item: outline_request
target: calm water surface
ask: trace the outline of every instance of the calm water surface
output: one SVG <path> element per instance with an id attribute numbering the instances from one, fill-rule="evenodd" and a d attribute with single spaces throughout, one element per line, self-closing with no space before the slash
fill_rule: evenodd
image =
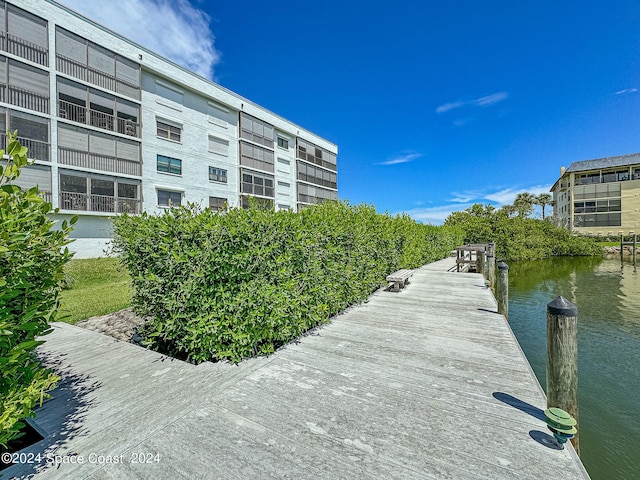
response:
<path id="1" fill-rule="evenodd" d="M 546 389 L 546 304 L 561 295 L 576 305 L 579 313 L 578 323 L 580 438 L 581 459 L 593 480 L 627 479 L 632 480 L 640 479 L 640 261 L 637 268 L 628 261 L 622 262 L 618 257 L 614 259 L 586 258 L 560 258 L 531 262 L 510 262 L 509 318 L 511 327 L 534 370 L 541 385 Z"/>

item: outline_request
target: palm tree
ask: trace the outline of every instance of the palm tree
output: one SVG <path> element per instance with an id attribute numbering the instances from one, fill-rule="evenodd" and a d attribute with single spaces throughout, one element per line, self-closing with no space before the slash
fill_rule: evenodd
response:
<path id="1" fill-rule="evenodd" d="M 532 194 L 527 192 L 523 192 L 516 195 L 513 205 L 519 217 L 526 217 L 530 215 L 533 211 L 533 206 L 535 202 L 536 197 Z"/>
<path id="2" fill-rule="evenodd" d="M 548 193 L 541 193 L 535 197 L 535 204 L 541 206 L 542 210 L 542 218 L 544 221 L 545 217 L 545 207 L 548 205 L 552 205 L 553 201 L 552 200 L 552 196 Z"/>

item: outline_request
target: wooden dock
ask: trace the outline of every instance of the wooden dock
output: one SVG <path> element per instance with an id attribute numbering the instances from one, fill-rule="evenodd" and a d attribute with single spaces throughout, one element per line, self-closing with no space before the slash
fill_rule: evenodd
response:
<path id="1" fill-rule="evenodd" d="M 417 269 L 410 284 L 399 292 L 378 291 L 364 304 L 349 309 L 326 326 L 266 358 L 248 360 L 238 366 L 206 363 L 194 366 L 73 326 L 58 323 L 40 352 L 64 379 L 35 419 L 47 437 L 24 452 L 42 455 L 40 463 L 17 464 L 2 472 L 4 479 L 34 474 L 36 479 L 371 479 L 583 479 L 588 477 L 572 448 L 558 449 L 541 418 L 546 399 L 503 316 L 496 314 L 496 304 L 481 275 L 447 272 L 456 265 L 454 257 Z"/>

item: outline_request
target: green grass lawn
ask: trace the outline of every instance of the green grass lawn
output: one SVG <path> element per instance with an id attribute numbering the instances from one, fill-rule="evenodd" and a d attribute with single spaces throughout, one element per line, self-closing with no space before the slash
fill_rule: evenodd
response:
<path id="1" fill-rule="evenodd" d="M 599 246 L 603 247 L 618 247 L 620 246 L 620 242 L 619 241 L 615 242 L 606 242 L 602 241 L 604 242 L 597 242 Z"/>
<path id="2" fill-rule="evenodd" d="M 111 258 L 100 258 L 96 259 L 85 259 L 71 260 L 64 270 L 73 280 L 72 288 L 61 292 L 61 304 L 57 320 L 73 324 L 90 317 L 115 312 L 130 306 L 131 296 L 130 278 L 125 269 L 120 266 L 117 259 Z"/>

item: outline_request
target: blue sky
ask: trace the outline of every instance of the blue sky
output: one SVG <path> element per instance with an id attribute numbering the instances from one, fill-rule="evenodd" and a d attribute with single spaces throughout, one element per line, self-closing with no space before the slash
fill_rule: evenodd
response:
<path id="1" fill-rule="evenodd" d="M 574 161 L 639 152 L 640 148 L 640 4 L 635 0 L 546 1 L 467 0 L 447 1 L 301 1 L 259 2 L 176 0 L 62 0 L 64 4 L 337 144 L 339 196 L 353 203 L 373 203 L 379 211 L 406 212 L 421 221 L 440 224 L 451 211 L 462 210 L 474 203 L 506 204 L 520 191 L 546 192 L 559 176 L 559 168 Z"/>

